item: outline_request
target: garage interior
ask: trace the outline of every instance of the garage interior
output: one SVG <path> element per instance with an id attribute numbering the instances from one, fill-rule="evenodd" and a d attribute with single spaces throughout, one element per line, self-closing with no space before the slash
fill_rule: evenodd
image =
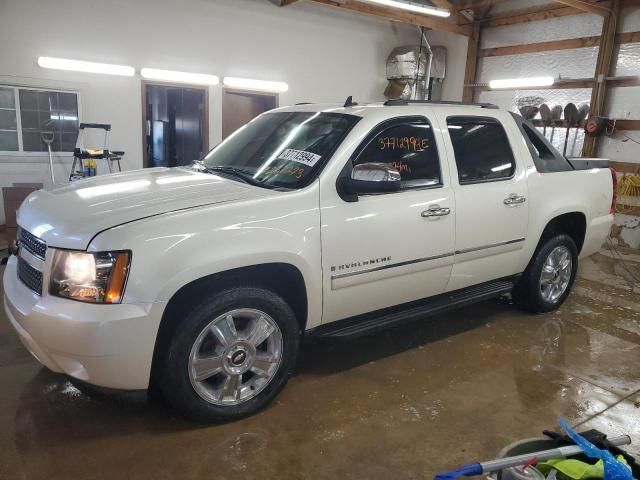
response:
<path id="1" fill-rule="evenodd" d="M 640 459 L 640 96 L 640 0 L 192 0 L 84 1 L 2 0 L 0 10 L 0 258 L 7 257 L 18 230 L 16 210 L 32 191 L 63 186 L 82 177 L 155 167 L 178 167 L 191 164 L 255 117 L 274 108 L 303 103 L 343 105 L 348 97 L 361 104 L 399 98 L 444 102 L 489 103 L 526 117 L 566 157 L 607 159 L 617 178 L 617 197 L 611 234 L 597 254 L 581 260 L 576 282 L 566 302 L 555 312 L 533 315 L 515 309 L 508 296 L 457 309 L 347 341 L 328 339 L 303 345 L 292 380 L 272 404 L 254 416 L 218 425 L 198 425 L 181 418 L 153 390 L 143 399 L 91 391 L 43 367 L 23 346 L 2 308 L 0 318 L 0 479 L 176 478 L 181 479 L 429 478 L 469 462 L 494 459 L 505 445 L 557 429 L 561 417 L 579 431 L 596 429 L 610 436 L 629 435 L 632 442 L 623 449 Z M 119 67 L 119 73 L 69 67 L 62 58 Z M 78 140 L 99 153 L 74 164 Z M 450 14 L 441 16 L 420 12 L 421 8 Z"/>

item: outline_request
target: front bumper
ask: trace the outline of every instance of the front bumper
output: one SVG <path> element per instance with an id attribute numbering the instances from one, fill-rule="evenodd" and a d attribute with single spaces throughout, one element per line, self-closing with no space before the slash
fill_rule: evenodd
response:
<path id="1" fill-rule="evenodd" d="M 137 304 L 96 305 L 50 296 L 45 292 L 40 296 L 32 292 L 17 277 L 17 257 L 11 256 L 4 272 L 4 307 L 8 317 L 25 347 L 35 356 L 37 360 L 52 371 L 63 373 L 87 383 L 108 388 L 133 390 L 148 389 L 155 340 L 166 302 Z"/>

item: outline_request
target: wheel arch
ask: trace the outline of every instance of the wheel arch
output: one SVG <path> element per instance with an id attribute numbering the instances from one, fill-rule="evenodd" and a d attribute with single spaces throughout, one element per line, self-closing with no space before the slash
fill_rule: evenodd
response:
<path id="1" fill-rule="evenodd" d="M 308 295 L 305 280 L 300 270 L 292 264 L 286 263 L 267 263 L 241 267 L 216 273 L 199 278 L 188 283 L 177 290 L 169 300 L 165 308 L 161 319 L 156 337 L 153 353 L 151 369 L 151 384 L 153 385 L 161 353 L 166 350 L 173 333 L 180 323 L 179 312 L 184 306 L 201 299 L 214 292 L 236 286 L 264 288 L 270 290 L 279 295 L 287 302 L 292 309 L 298 321 L 300 332 L 305 332 L 308 316 Z"/>
<path id="2" fill-rule="evenodd" d="M 584 244 L 586 233 L 587 218 L 584 213 L 577 211 L 572 211 L 558 215 L 549 220 L 545 226 L 540 236 L 536 250 L 550 237 L 563 233 L 568 235 L 574 240 L 579 254 Z"/>

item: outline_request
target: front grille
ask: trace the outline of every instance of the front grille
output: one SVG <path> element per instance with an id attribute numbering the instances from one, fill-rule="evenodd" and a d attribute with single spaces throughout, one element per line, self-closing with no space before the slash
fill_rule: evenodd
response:
<path id="1" fill-rule="evenodd" d="M 47 249 L 46 242 L 38 238 L 24 229 L 21 228 L 19 234 L 19 238 L 18 238 L 20 245 L 32 254 L 37 257 L 43 260 L 45 259 L 46 249 Z"/>
<path id="2" fill-rule="evenodd" d="M 33 267 L 26 261 L 22 258 L 18 256 L 18 277 L 28 288 L 39 295 L 42 295 L 42 291 L 43 277 L 42 273 Z"/>

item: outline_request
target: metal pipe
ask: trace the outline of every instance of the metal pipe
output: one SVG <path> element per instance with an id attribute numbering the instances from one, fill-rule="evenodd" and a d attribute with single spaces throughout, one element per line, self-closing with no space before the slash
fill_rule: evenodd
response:
<path id="1" fill-rule="evenodd" d="M 429 55 L 424 83 L 424 87 L 423 91 L 425 96 L 429 88 L 430 76 L 432 66 L 433 52 L 431 48 L 430 44 L 426 36 L 422 27 L 417 27 L 420 32 L 422 39 L 427 50 Z M 418 66 L 420 60 L 418 58 Z M 417 84 L 416 86 L 416 94 L 417 92 Z"/>

